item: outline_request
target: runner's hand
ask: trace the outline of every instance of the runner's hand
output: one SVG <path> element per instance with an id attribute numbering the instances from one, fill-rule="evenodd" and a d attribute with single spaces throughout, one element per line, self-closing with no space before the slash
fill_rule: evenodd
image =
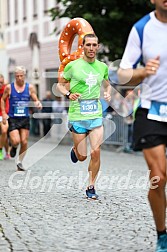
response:
<path id="1" fill-rule="evenodd" d="M 158 69 L 159 69 L 160 63 L 160 57 L 158 56 L 154 59 L 149 59 L 146 64 L 145 69 L 144 67 L 146 77 L 150 76 L 151 75 L 155 75 Z"/>
<path id="2" fill-rule="evenodd" d="M 9 116 L 5 113 L 2 117 L 2 123 L 5 124 L 6 124 L 7 120 Z"/>
<path id="3" fill-rule="evenodd" d="M 69 97 L 70 100 L 77 100 L 81 95 L 82 94 L 76 93 L 71 93 Z"/>
<path id="4" fill-rule="evenodd" d="M 35 101 L 35 106 L 39 109 L 41 110 L 42 109 L 42 105 L 40 101 Z"/>
<path id="5" fill-rule="evenodd" d="M 108 103 L 111 99 L 111 97 L 110 93 L 104 92 L 104 98 Z"/>

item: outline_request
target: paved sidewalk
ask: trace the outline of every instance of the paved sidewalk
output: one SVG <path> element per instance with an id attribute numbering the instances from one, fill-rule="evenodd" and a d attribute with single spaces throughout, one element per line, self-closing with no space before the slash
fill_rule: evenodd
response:
<path id="1" fill-rule="evenodd" d="M 0 162 L 0 189 L 1 193 L 0 208 L 0 252 L 14 251 L 29 252 L 83 252 L 91 251 L 94 252 L 114 252 L 118 251 L 127 252 L 153 252 L 155 248 L 156 235 L 149 205 L 147 201 L 147 180 L 148 176 L 146 164 L 141 154 L 137 155 L 113 152 L 102 149 L 101 158 L 101 173 L 98 180 L 97 187 L 97 191 L 100 197 L 98 201 L 87 200 L 85 197 L 85 191 L 87 175 L 87 167 L 89 158 L 83 163 L 72 164 L 69 157 L 70 146 L 61 145 L 54 149 L 49 153 L 32 166 L 25 172 L 15 172 L 15 164 L 13 159 Z M 34 152 L 29 154 L 27 158 L 30 162 L 33 157 L 38 157 L 43 150 L 43 146 L 38 146 Z"/>

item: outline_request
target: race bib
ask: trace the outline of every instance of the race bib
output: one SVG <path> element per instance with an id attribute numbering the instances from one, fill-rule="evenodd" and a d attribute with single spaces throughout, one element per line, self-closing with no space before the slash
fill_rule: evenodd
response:
<path id="1" fill-rule="evenodd" d="M 153 120 L 164 122 L 167 122 L 167 103 L 158 102 L 154 101 L 152 101 L 151 104 L 151 106 L 148 113 L 147 118 Z"/>
<path id="2" fill-rule="evenodd" d="M 98 101 L 97 99 L 95 100 L 81 100 L 80 103 L 80 113 L 83 114 L 95 114 L 99 112 L 98 107 Z"/>
<path id="3" fill-rule="evenodd" d="M 25 107 L 17 106 L 19 107 L 14 107 L 14 116 L 21 117 L 27 116 L 26 115 L 26 108 Z"/>

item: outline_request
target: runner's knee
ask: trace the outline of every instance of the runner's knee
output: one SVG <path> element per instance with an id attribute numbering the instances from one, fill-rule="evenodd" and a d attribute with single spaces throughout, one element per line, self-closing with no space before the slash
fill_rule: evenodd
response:
<path id="1" fill-rule="evenodd" d="M 99 160 L 100 156 L 100 148 L 97 149 L 92 151 L 91 154 L 91 159 L 94 160 Z"/>
<path id="2" fill-rule="evenodd" d="M 78 154 L 77 156 L 79 161 L 81 161 L 81 162 L 86 160 L 87 156 L 85 156 Z"/>
<path id="3" fill-rule="evenodd" d="M 166 179 L 167 179 L 165 174 L 159 172 L 156 174 L 157 173 L 152 174 L 151 178 L 150 179 L 150 188 L 153 189 L 158 189 L 156 190 L 160 189 L 160 190 L 165 187 L 166 183 Z"/>
<path id="4" fill-rule="evenodd" d="M 27 139 L 22 139 L 21 141 L 21 145 L 27 145 L 28 142 Z"/>

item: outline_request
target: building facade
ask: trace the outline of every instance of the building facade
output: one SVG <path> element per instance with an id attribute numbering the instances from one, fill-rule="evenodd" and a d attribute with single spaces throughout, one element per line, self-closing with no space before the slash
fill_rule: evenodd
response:
<path id="1" fill-rule="evenodd" d="M 56 0 L 0 0 L 0 35 L 3 39 L 3 46 L 1 45 L 6 51 L 8 64 L 7 65 L 8 81 L 11 82 L 14 78 L 14 70 L 16 65 L 22 65 L 26 67 L 27 71 L 27 80 L 35 85 L 39 96 L 42 99 L 45 95 L 46 90 L 52 90 L 53 84 L 57 82 L 57 73 L 60 63 L 58 49 L 59 35 L 53 32 L 55 27 L 58 27 L 60 32 L 68 21 L 69 19 L 56 20 L 55 22 L 51 21 L 51 18 L 48 13 L 48 10 L 54 7 L 58 7 Z M 0 69 L 0 73 L 3 70 L 3 69 Z"/>
<path id="2" fill-rule="evenodd" d="M 5 1 L 0 0 L 0 73 L 4 73 L 3 74 L 6 80 L 8 76 L 8 59 L 6 50 L 5 45 L 4 37 L 5 25 L 5 17 L 6 17 L 5 13 L 4 9 L 5 11 Z"/>

